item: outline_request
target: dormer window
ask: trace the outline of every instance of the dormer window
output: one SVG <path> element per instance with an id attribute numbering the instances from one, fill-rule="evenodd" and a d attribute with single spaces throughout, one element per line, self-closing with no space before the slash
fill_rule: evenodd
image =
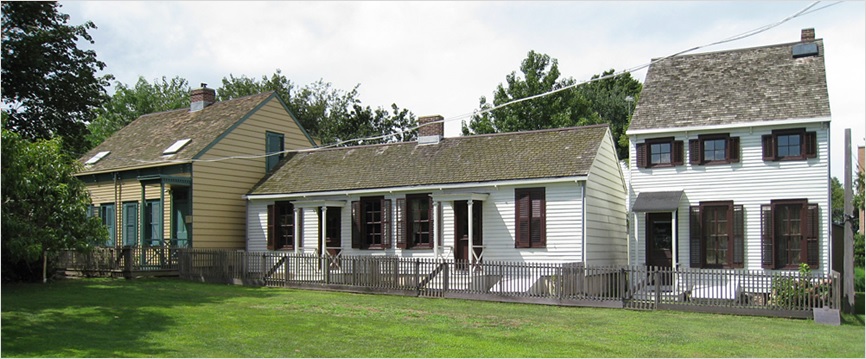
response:
<path id="1" fill-rule="evenodd" d="M 110 154 L 110 151 L 101 151 L 95 155 L 85 162 L 85 165 L 91 165 L 95 164 L 109 154 Z"/>
<path id="2" fill-rule="evenodd" d="M 169 147 L 164 150 L 162 154 L 165 155 L 171 155 L 175 154 L 191 141 L 192 140 L 188 138 L 186 139 L 178 140 L 173 144 Z"/>

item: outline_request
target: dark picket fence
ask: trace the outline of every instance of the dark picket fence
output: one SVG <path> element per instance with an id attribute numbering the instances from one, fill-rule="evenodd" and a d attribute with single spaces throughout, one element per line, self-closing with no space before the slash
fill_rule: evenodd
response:
<path id="1" fill-rule="evenodd" d="M 171 275 L 176 274 L 179 267 L 178 256 L 180 248 L 173 247 L 128 246 L 119 248 L 109 248 L 105 247 L 93 248 L 87 251 L 64 250 L 60 252 L 55 265 L 68 275 L 85 276 L 118 276 L 128 277 L 146 275 Z"/>
<path id="2" fill-rule="evenodd" d="M 248 285 L 318 289 L 509 302 L 654 310 L 674 310 L 786 317 L 811 318 L 813 308 L 840 309 L 840 283 L 838 273 L 805 275 L 795 272 L 773 272 L 741 270 L 676 269 L 661 267 L 631 266 L 586 266 L 581 263 L 557 263 L 553 264 L 486 261 L 474 264 L 465 262 L 383 256 L 344 256 L 328 257 L 280 252 L 254 252 L 198 249 L 183 249 L 176 252 L 179 276 L 187 280 Z"/>

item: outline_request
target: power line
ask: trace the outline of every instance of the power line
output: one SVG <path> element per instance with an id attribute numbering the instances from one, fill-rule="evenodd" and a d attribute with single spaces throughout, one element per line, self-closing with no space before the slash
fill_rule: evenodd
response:
<path id="1" fill-rule="evenodd" d="M 793 19 L 822 10 L 843 2 L 839 1 L 813 9 L 821 1 L 815 1 L 809 5 L 793 14 L 773 23 L 762 26 L 721 40 L 680 51 L 622 71 L 594 78 L 535 95 L 514 100 L 488 108 L 440 120 L 430 122 L 405 129 L 395 131 L 389 134 L 343 140 L 336 143 L 323 146 L 280 151 L 268 154 L 227 156 L 209 159 L 170 160 L 133 160 L 143 163 L 177 163 L 200 162 L 215 162 L 236 159 L 247 159 L 266 158 L 272 156 L 286 154 L 292 152 L 308 152 L 337 147 L 347 143 L 356 143 L 399 136 L 407 132 L 413 131 L 425 126 L 441 123 L 451 122 L 485 114 L 509 106 L 550 95 L 593 82 L 633 73 L 665 60 L 704 48 L 731 42 L 754 36 L 774 28 Z"/>

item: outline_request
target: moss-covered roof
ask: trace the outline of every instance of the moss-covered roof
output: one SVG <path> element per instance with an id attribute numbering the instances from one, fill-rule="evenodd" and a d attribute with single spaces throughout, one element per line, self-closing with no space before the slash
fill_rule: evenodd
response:
<path id="1" fill-rule="evenodd" d="M 444 138 L 437 144 L 420 144 L 413 142 L 316 150 L 308 152 L 291 153 L 275 171 L 252 190 L 251 195 L 276 194 L 287 194 L 445 184 L 469 183 L 510 180 L 552 178 L 587 175 L 607 131 L 607 125 L 590 126 L 526 132 Z"/>
<path id="2" fill-rule="evenodd" d="M 118 131 L 79 159 L 82 164 L 99 152 L 110 151 L 109 154 L 94 164 L 86 166 L 82 174 L 146 166 L 151 167 L 167 165 L 172 161 L 185 161 L 193 158 L 254 109 L 274 95 L 273 91 L 215 103 L 195 112 L 191 112 L 187 108 L 143 115 Z M 192 139 L 173 156 L 163 156 L 163 151 L 181 139 Z"/>
<path id="3" fill-rule="evenodd" d="M 810 42 L 818 46 L 818 55 L 794 58 L 792 49 L 803 42 L 672 57 L 652 64 L 648 70 L 639 101 L 629 127 L 630 131 L 652 129 L 717 125 L 803 118 L 830 117 L 830 110 L 825 71 L 823 42 L 819 39 Z"/>

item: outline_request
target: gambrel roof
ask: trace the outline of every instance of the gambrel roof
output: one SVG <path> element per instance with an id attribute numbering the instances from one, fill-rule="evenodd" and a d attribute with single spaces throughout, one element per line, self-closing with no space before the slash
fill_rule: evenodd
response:
<path id="1" fill-rule="evenodd" d="M 416 142 L 405 142 L 377 145 L 337 148 L 291 153 L 275 172 L 252 190 L 250 195 L 287 194 L 464 183 L 479 183 L 495 181 L 569 177 L 587 175 L 608 131 L 607 124 L 547 130 L 444 138 L 435 144 L 420 144 Z"/>
<path id="2" fill-rule="evenodd" d="M 146 167 L 162 166 L 173 163 L 188 161 L 199 156 L 234 127 L 238 125 L 263 105 L 276 96 L 273 91 L 214 103 L 198 111 L 191 111 L 187 108 L 143 115 L 112 135 L 102 143 L 80 158 L 80 162 L 84 163 L 101 152 L 110 151 L 105 157 L 85 167 L 81 174 Z M 164 151 L 185 139 L 189 139 L 174 155 L 164 155 Z"/>
<path id="3" fill-rule="evenodd" d="M 819 39 L 805 42 L 816 44 L 818 51 L 816 56 L 793 57 L 792 50 L 803 42 L 672 57 L 652 64 L 649 68 L 638 105 L 628 131 L 654 129 L 675 128 L 794 119 L 830 117 L 830 110 L 825 71 L 823 42 Z"/>

